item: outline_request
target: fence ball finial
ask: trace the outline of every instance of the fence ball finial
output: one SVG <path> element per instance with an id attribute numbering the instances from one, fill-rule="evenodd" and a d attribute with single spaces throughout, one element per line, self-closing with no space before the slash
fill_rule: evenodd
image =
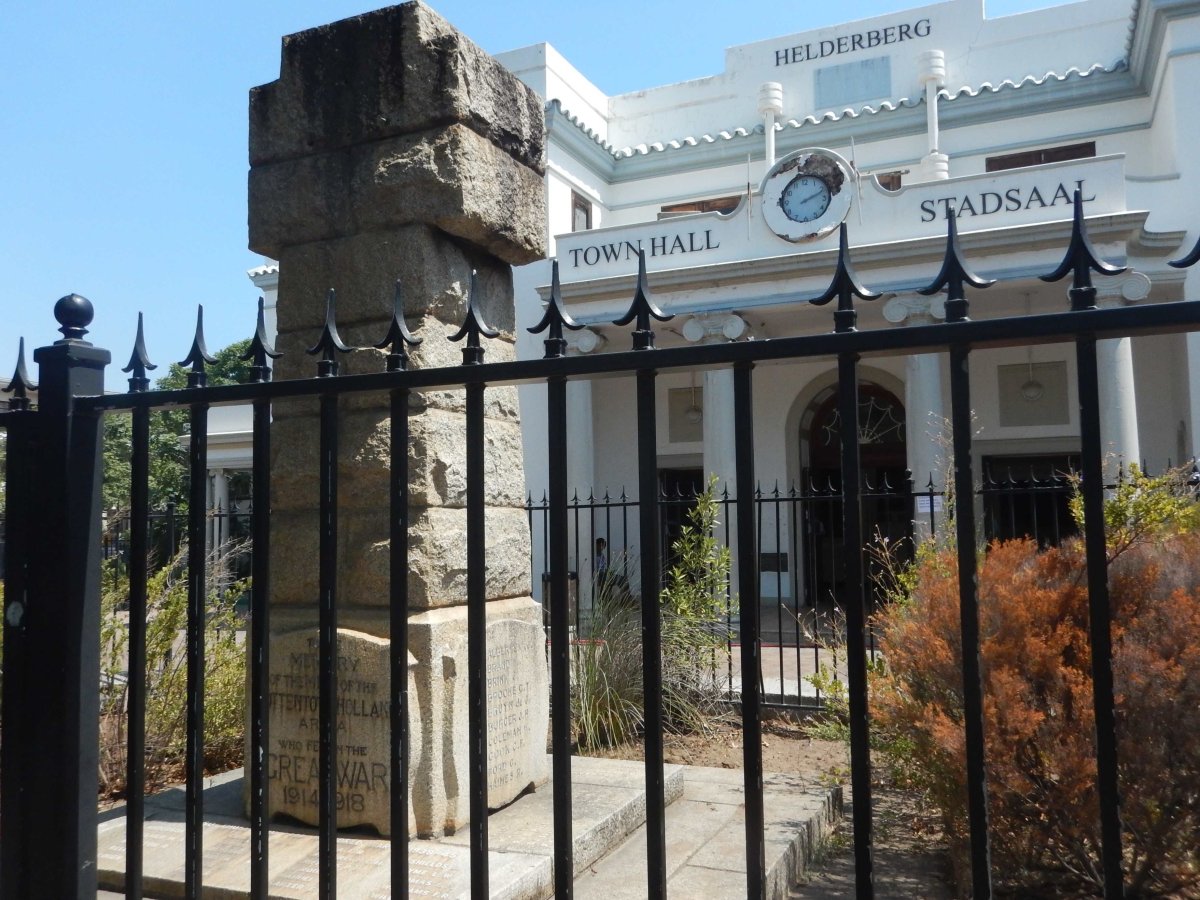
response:
<path id="1" fill-rule="evenodd" d="M 90 343 L 83 340 L 94 317 L 94 308 L 91 302 L 82 296 L 73 293 L 59 299 L 54 306 L 54 316 L 60 324 L 59 330 L 65 337 L 56 343 L 77 342 L 90 345 Z"/>

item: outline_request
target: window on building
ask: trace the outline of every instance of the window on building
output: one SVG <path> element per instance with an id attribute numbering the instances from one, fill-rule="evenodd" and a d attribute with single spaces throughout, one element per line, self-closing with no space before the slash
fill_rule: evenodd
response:
<path id="1" fill-rule="evenodd" d="M 572 190 L 572 232 L 591 230 L 592 226 L 592 204 L 587 198 Z"/>
<path id="2" fill-rule="evenodd" d="M 986 158 L 986 172 L 992 172 L 1069 160 L 1096 157 L 1096 146 L 1094 141 L 1080 143 L 1050 148 L 1042 148 Z"/>
<path id="3" fill-rule="evenodd" d="M 659 219 L 680 215 L 704 212 L 715 212 L 727 214 L 733 211 L 743 199 L 743 194 L 664 205 L 660 210 Z"/>
<path id="4" fill-rule="evenodd" d="M 898 191 L 902 184 L 902 174 L 899 170 L 885 173 L 874 173 L 881 187 L 889 191 Z"/>

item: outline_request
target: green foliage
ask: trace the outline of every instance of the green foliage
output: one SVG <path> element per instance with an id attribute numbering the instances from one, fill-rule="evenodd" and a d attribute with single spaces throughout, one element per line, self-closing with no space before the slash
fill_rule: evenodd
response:
<path id="1" fill-rule="evenodd" d="M 179 503 L 181 509 L 186 508 L 188 481 L 187 451 L 180 439 L 188 430 L 188 416 L 184 410 L 156 410 L 150 413 L 149 492 L 151 509 L 161 509 L 169 502 Z M 130 491 L 130 464 L 132 444 L 132 423 L 129 414 L 109 413 L 104 420 L 103 480 L 102 497 L 105 509 L 124 509 L 128 507 Z M 238 358 L 249 348 L 249 339 L 232 343 L 214 354 L 216 361 L 206 368 L 209 385 L 241 383 L 248 378 L 249 363 Z M 155 389 L 181 389 L 186 387 L 188 370 L 173 362 L 167 373 L 156 382 Z"/>
<path id="2" fill-rule="evenodd" d="M 723 715 L 725 655 L 728 644 L 727 618 L 736 606 L 727 593 L 730 564 L 729 551 L 713 538 L 719 507 L 711 483 L 708 490 L 700 496 L 672 550 L 676 560 L 660 598 L 661 626 L 662 700 L 665 729 L 681 733 L 706 730 L 715 719 Z M 581 749 L 593 750 L 628 742 L 641 734 L 644 723 L 643 659 L 640 603 L 630 596 L 622 579 L 608 578 L 597 581 L 592 613 L 590 638 L 574 645 L 572 709 L 576 742 Z M 615 560 L 609 571 L 617 571 Z"/>
<path id="3" fill-rule="evenodd" d="M 664 611 L 687 621 L 720 623 L 736 609 L 736 601 L 729 597 L 730 550 L 718 542 L 714 536 L 720 507 L 715 491 L 717 478 L 713 476 L 704 492 L 698 495 L 679 536 L 671 547 L 676 562 L 669 571 L 661 599 Z"/>
<path id="4" fill-rule="evenodd" d="M 146 734 L 149 780 L 166 777 L 182 762 L 186 748 L 186 691 L 187 553 L 182 553 L 149 579 L 146 626 L 147 689 Z M 206 561 L 205 696 L 204 742 L 206 767 L 218 771 L 238 765 L 242 752 L 245 721 L 245 652 L 240 633 L 241 624 L 234 610 L 235 600 L 248 590 L 248 581 L 234 581 L 229 568 L 231 553 L 211 554 Z M 102 599 L 101 656 L 102 697 L 101 708 L 101 788 L 111 796 L 124 792 L 129 628 L 127 611 L 128 580 L 123 576 L 109 578 Z"/>
<path id="5" fill-rule="evenodd" d="M 246 353 L 251 343 L 250 339 L 236 341 L 212 354 L 216 362 L 206 366 L 207 383 L 213 386 L 246 382 L 249 377 L 250 361 L 239 358 Z M 171 363 L 167 373 L 157 380 L 155 389 L 181 389 L 187 386 L 188 369 L 176 363 Z"/>
<path id="6" fill-rule="evenodd" d="M 187 452 L 179 439 L 186 430 L 186 414 L 179 411 L 153 411 L 150 415 L 149 444 L 149 493 L 151 509 L 160 509 L 169 501 L 184 501 L 187 494 Z M 104 439 L 102 500 L 105 509 L 128 509 L 131 480 L 130 463 L 132 448 L 132 423 L 129 414 L 111 413 L 104 418 Z"/>
<path id="7" fill-rule="evenodd" d="M 1131 464 L 1128 473 L 1106 497 L 1104 508 L 1106 539 L 1110 561 L 1133 545 L 1162 535 L 1195 531 L 1200 525 L 1200 506 L 1196 501 L 1196 486 L 1191 481 L 1192 474 L 1189 466 L 1172 469 L 1157 477 L 1146 476 L 1137 464 Z M 1071 514 L 1082 532 L 1084 525 L 1083 499 L 1076 479 L 1073 493 L 1069 502 Z"/>

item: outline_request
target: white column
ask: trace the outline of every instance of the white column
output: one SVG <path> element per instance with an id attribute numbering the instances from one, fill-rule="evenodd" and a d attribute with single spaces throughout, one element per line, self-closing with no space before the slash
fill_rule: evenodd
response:
<path id="1" fill-rule="evenodd" d="M 916 490 L 925 490 L 931 478 L 936 489 L 941 489 L 945 482 L 945 455 L 943 443 L 946 436 L 945 417 L 943 403 L 940 354 L 915 354 L 907 357 L 905 390 L 907 459 Z"/>
<path id="2" fill-rule="evenodd" d="M 1186 336 L 1186 353 L 1188 373 L 1189 441 L 1188 454 L 1192 457 L 1200 456 L 1200 332 L 1189 332 Z M 1195 300 L 1200 299 L 1200 264 L 1187 270 L 1184 292 L 1184 299 Z M 1181 459 L 1178 464 L 1183 464 L 1189 460 Z"/>
<path id="3" fill-rule="evenodd" d="M 228 538 L 229 488 L 228 477 L 223 469 L 215 469 L 211 471 L 212 481 L 212 496 L 210 506 L 213 515 L 210 532 L 212 549 L 219 549 Z"/>
<path id="4" fill-rule="evenodd" d="M 946 65 L 944 52 L 936 49 L 921 52 L 918 57 L 918 79 L 925 88 L 927 111 L 927 133 L 928 153 L 921 161 L 918 171 L 918 178 L 922 181 L 944 180 L 949 178 L 948 155 L 942 152 L 939 147 L 940 138 L 938 112 L 938 96 L 940 89 L 946 84 Z"/>
<path id="5" fill-rule="evenodd" d="M 776 121 L 783 113 L 783 89 L 781 84 L 777 82 L 767 82 L 761 85 L 759 94 L 758 111 L 764 122 L 765 150 L 765 165 L 768 170 L 775 162 L 775 131 Z"/>
<path id="6" fill-rule="evenodd" d="M 727 488 L 730 498 L 736 498 L 736 457 L 733 372 L 729 367 L 704 372 L 702 404 L 703 468 L 706 480 L 716 475 L 716 493 L 719 499 Z M 683 323 L 682 333 L 691 342 L 718 343 L 742 337 L 748 329 L 747 323 L 738 316 L 730 314 L 696 314 Z M 730 578 L 735 593 L 737 589 L 738 565 L 736 541 L 736 526 L 732 504 L 722 507 L 722 519 L 728 516 L 728 523 L 722 521 L 716 537 L 724 538 L 727 523 L 731 559 Z"/>
<path id="7" fill-rule="evenodd" d="M 1126 469 L 1130 463 L 1141 465 L 1137 420 L 1136 390 L 1131 338 L 1125 338 L 1097 341 L 1097 359 L 1099 378 L 1100 421 L 1106 479 L 1115 479 L 1122 464 Z M 1132 272 L 1106 280 L 1097 285 L 1097 304 L 1102 308 L 1111 308 L 1142 300 L 1149 294 L 1150 281 L 1143 273 Z"/>
<path id="8" fill-rule="evenodd" d="M 595 455 L 592 380 L 581 379 L 567 381 L 566 401 L 567 431 L 568 439 L 567 458 L 568 500 L 576 496 L 584 503 L 594 491 L 595 475 Z M 592 578 L 594 566 L 594 537 L 589 516 L 581 513 L 577 519 L 569 510 L 568 526 L 569 568 L 576 573 L 575 587 L 579 594 L 582 616 L 586 619 L 592 596 Z M 576 332 L 567 332 L 568 356 L 594 352 L 605 344 L 604 338 L 589 328 Z M 611 564 L 613 548 L 609 548 L 608 555 Z"/>
<path id="9" fill-rule="evenodd" d="M 934 491 L 943 491 L 945 484 L 945 462 L 946 416 L 943 401 L 941 370 L 943 354 L 912 354 L 906 360 L 905 393 L 906 454 L 915 492 L 928 491 L 931 479 Z M 916 325 L 931 323 L 935 317 L 944 317 L 940 298 L 932 298 L 914 294 L 904 294 L 891 299 L 883 306 L 884 317 L 893 324 Z M 928 511 L 917 510 L 914 521 L 918 540 L 927 535 L 929 518 Z M 940 512 L 936 519 L 942 520 Z"/>

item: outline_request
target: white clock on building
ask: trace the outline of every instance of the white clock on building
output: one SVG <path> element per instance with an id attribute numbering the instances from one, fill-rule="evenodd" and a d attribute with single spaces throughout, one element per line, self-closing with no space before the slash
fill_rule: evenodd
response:
<path id="1" fill-rule="evenodd" d="M 852 171 L 848 163 L 838 154 L 822 149 L 800 149 L 776 161 L 764 178 L 761 191 L 763 219 L 776 235 L 792 242 L 804 242 L 820 239 L 835 230 L 848 214 L 852 200 Z"/>

